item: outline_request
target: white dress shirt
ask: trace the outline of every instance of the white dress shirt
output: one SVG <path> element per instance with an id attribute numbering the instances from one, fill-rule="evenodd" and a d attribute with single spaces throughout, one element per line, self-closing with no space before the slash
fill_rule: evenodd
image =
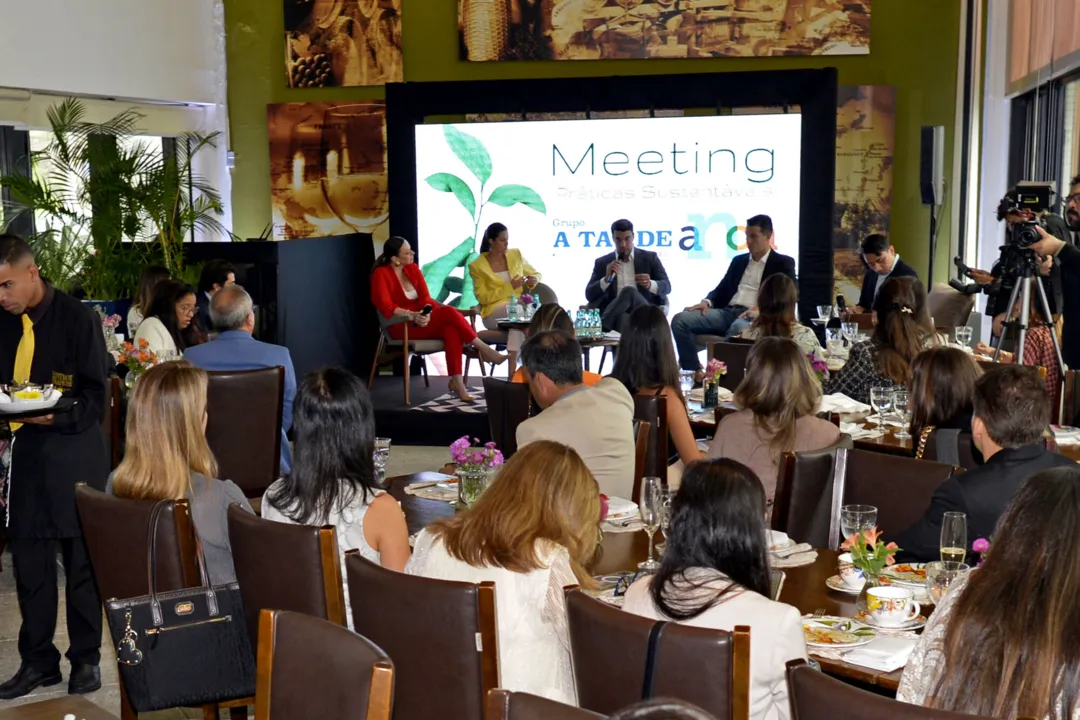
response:
<path id="1" fill-rule="evenodd" d="M 739 283 L 738 290 L 728 305 L 750 308 L 757 306 L 758 294 L 767 261 L 772 253 L 770 249 L 757 261 L 751 255 L 746 269 Z"/>
<path id="2" fill-rule="evenodd" d="M 900 257 L 898 253 L 894 255 L 894 261 L 892 266 L 886 275 L 877 275 L 874 296 L 875 299 L 882 285 L 891 275 L 891 274 L 898 264 Z"/>
<path id="3" fill-rule="evenodd" d="M 626 262 L 621 262 L 619 273 L 617 273 L 615 282 L 617 292 L 621 292 L 626 287 L 637 287 L 634 260 L 634 253 L 632 250 Z M 656 280 L 651 279 L 648 291 L 654 294 L 658 294 L 658 284 Z M 611 284 L 606 277 L 601 280 L 600 285 L 602 291 L 605 293 Z"/>

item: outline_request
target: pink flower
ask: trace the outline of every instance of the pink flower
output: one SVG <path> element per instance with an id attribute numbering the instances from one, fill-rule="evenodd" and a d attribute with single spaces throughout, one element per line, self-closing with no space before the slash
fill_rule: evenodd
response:
<path id="1" fill-rule="evenodd" d="M 522 304 L 527 305 L 531 305 L 535 302 L 534 296 L 528 293 L 525 293 L 520 296 L 520 300 Z"/>
<path id="2" fill-rule="evenodd" d="M 604 494 L 600 494 L 600 502 L 601 506 L 600 521 L 603 522 L 607 518 L 609 510 L 609 502 L 608 497 Z"/>
<path id="3" fill-rule="evenodd" d="M 978 538 L 973 542 L 972 547 L 973 552 L 979 553 L 983 553 L 987 552 L 990 548 L 991 544 L 987 539 L 983 538 Z"/>

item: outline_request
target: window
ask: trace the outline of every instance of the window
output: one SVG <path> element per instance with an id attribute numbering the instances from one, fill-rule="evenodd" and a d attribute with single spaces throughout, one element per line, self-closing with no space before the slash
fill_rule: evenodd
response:
<path id="1" fill-rule="evenodd" d="M 1064 141 L 1062 167 L 1062 177 L 1059 186 L 1063 191 L 1063 195 L 1068 192 L 1072 178 L 1080 174 L 1080 75 L 1067 82 L 1065 86 L 1064 109 Z"/>

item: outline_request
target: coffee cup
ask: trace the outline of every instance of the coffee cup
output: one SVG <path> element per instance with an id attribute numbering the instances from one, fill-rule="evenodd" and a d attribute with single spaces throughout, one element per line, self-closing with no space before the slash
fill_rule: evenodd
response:
<path id="1" fill-rule="evenodd" d="M 874 587 L 867 591 L 867 609 L 874 622 L 885 627 L 899 627 L 918 617 L 921 610 L 919 603 L 914 600 L 914 594 L 912 590 L 896 586 Z"/>
<path id="2" fill-rule="evenodd" d="M 838 569 L 841 580 L 845 585 L 853 590 L 861 590 L 865 582 L 865 576 L 862 570 L 855 567 L 852 562 L 852 558 L 850 553 L 843 553 L 838 558 Z"/>

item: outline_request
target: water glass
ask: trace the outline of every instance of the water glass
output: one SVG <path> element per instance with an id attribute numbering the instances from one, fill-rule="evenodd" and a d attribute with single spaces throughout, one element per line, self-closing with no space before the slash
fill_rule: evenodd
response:
<path id="1" fill-rule="evenodd" d="M 660 528 L 663 499 L 663 488 L 660 477 L 643 477 L 642 482 L 641 495 L 639 501 L 639 513 L 649 540 L 649 546 L 648 559 L 638 564 L 639 569 L 654 573 L 659 567 L 659 563 L 654 559 L 654 534 Z"/>
<path id="2" fill-rule="evenodd" d="M 964 348 L 969 347 L 972 337 L 972 328 L 965 326 L 958 326 L 954 328 L 954 336 L 957 344 Z"/>
<path id="3" fill-rule="evenodd" d="M 672 503 L 677 491 L 666 488 L 663 491 L 663 495 L 661 507 L 660 528 L 665 540 L 664 546 L 657 546 L 661 553 L 666 549 L 666 543 L 668 536 L 668 531 L 670 524 L 672 512 Z"/>
<path id="4" fill-rule="evenodd" d="M 828 356 L 831 358 L 841 358 L 845 356 L 846 352 L 844 342 L 842 339 L 837 338 L 827 340 L 826 348 Z"/>
<path id="5" fill-rule="evenodd" d="M 884 414 L 892 408 L 892 389 L 888 387 L 871 387 L 869 398 L 871 406 L 878 415 L 878 423 L 879 427 L 884 428 Z"/>
<path id="6" fill-rule="evenodd" d="M 911 398 L 909 392 L 905 389 L 898 389 L 893 391 L 892 396 L 892 406 L 893 410 L 899 417 L 902 424 L 900 428 L 894 433 L 894 437 L 898 439 L 907 439 L 912 437 L 908 431 L 911 420 Z"/>
<path id="7" fill-rule="evenodd" d="M 950 587 L 970 569 L 968 565 L 961 562 L 947 561 L 937 561 L 925 564 L 927 592 L 934 601 L 938 605 L 947 593 Z"/>
<path id="8" fill-rule="evenodd" d="M 853 344 L 855 342 L 855 338 L 858 333 L 858 324 L 854 322 L 843 322 L 841 325 L 841 331 L 843 335 L 848 341 L 848 342 Z"/>
<path id="9" fill-rule="evenodd" d="M 680 370 L 680 389 L 684 397 L 688 397 L 692 390 L 695 382 L 695 371 L 689 370 Z"/>
<path id="10" fill-rule="evenodd" d="M 386 438 L 376 437 L 374 441 L 373 461 L 376 472 L 379 476 L 385 475 L 387 464 L 390 456 L 391 442 L 391 438 Z"/>
<path id="11" fill-rule="evenodd" d="M 951 511 L 944 513 L 941 530 L 940 541 L 940 554 L 943 562 L 963 563 L 966 556 L 967 538 L 966 513 Z"/>
<path id="12" fill-rule="evenodd" d="M 830 342 L 829 341 L 842 339 L 842 334 L 840 328 L 826 328 L 825 333 L 826 343 Z"/>
<path id="13" fill-rule="evenodd" d="M 840 520 L 841 532 L 845 540 L 859 531 L 865 531 L 876 526 L 877 522 L 878 509 L 874 506 L 854 504 L 842 506 Z"/>
<path id="14" fill-rule="evenodd" d="M 180 359 L 179 351 L 175 350 L 166 350 L 160 350 L 155 353 L 157 357 L 157 362 L 160 363 L 176 361 Z"/>
<path id="15" fill-rule="evenodd" d="M 823 305 L 821 306 L 816 306 L 817 311 L 819 319 L 823 320 L 827 320 L 831 318 L 833 309 L 831 305 Z"/>

